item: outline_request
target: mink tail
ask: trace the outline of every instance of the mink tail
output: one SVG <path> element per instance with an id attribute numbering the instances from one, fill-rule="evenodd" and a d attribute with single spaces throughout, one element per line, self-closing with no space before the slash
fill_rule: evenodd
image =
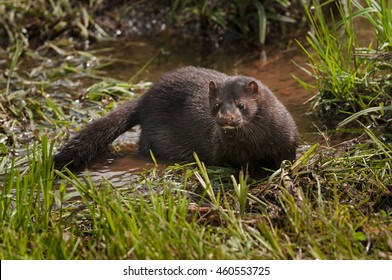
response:
<path id="1" fill-rule="evenodd" d="M 59 170 L 66 166 L 70 169 L 73 169 L 86 166 L 88 162 L 95 158 L 98 152 L 104 148 L 122 134 L 134 126 L 140 123 L 137 112 L 138 100 L 133 100 L 127 102 L 104 117 L 98 119 L 88 124 L 79 132 L 62 146 L 60 150 L 53 156 L 54 168 Z"/>

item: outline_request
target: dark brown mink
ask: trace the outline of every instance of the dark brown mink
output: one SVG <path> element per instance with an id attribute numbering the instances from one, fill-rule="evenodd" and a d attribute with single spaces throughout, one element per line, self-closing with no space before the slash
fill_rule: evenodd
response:
<path id="1" fill-rule="evenodd" d="M 123 133 L 135 126 L 140 125 L 139 153 L 150 157 L 150 149 L 156 158 L 180 162 L 194 162 L 194 151 L 205 164 L 221 166 L 228 165 L 238 168 L 249 166 L 250 169 L 256 170 L 261 167 L 277 169 L 283 160 L 295 160 L 298 134 L 295 122 L 287 110 L 267 87 L 254 78 L 243 76 L 229 76 L 210 69 L 188 66 L 173 71 L 166 74 L 148 90 L 138 98 L 127 102 L 105 116 L 90 123 L 62 146 L 53 159 L 56 170 L 66 166 L 71 169 L 84 166 L 95 157 L 97 153 Z"/>

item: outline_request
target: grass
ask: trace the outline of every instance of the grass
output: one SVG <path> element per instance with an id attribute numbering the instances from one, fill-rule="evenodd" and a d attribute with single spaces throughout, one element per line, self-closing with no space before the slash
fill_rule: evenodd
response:
<path id="1" fill-rule="evenodd" d="M 47 1 L 43 0 L 31 1 L 16 0 L 8 1 L 7 0 L 0 3 L 0 33 L 10 44 L 20 41 L 25 45 L 41 43 L 47 40 L 53 39 L 65 33 L 78 36 L 83 39 L 109 37 L 109 36 L 95 21 L 93 15 L 104 9 L 107 4 L 100 0 L 92 0 L 87 3 L 82 3 L 81 1 L 67 0 Z"/>
<path id="2" fill-rule="evenodd" d="M 32 51 L 20 40 L 2 60 L 6 61 L 4 75 L 0 76 L 0 125 L 0 259 L 392 259 L 392 170 L 392 147 L 378 131 L 364 122 L 363 117 L 377 113 L 387 120 L 390 104 L 372 103 L 370 107 L 352 112 L 345 123 L 362 122 L 363 135 L 331 147 L 328 142 L 302 147 L 303 151 L 294 163 L 284 162 L 279 169 L 266 178 L 259 180 L 248 177 L 246 173 L 218 167 L 207 167 L 195 157 L 195 163 L 186 165 L 173 165 L 160 172 L 156 167 L 134 175 L 121 187 L 114 187 L 110 181 L 95 182 L 89 174 L 81 175 L 53 170 L 51 159 L 54 150 L 71 131 L 78 130 L 77 126 L 110 110 L 121 100 L 132 98 L 147 87 L 149 83 L 135 83 L 136 78 L 121 82 L 107 77 L 104 68 L 112 63 L 110 58 L 98 51 L 75 51 L 72 45 L 51 41 Z M 388 82 L 376 67 L 369 88 L 379 87 L 384 90 Z M 332 66 L 350 67 L 357 56 L 350 56 L 350 64 L 337 57 Z M 327 69 L 326 62 L 311 54 L 317 64 L 311 69 Z M 321 92 L 327 88 L 326 83 L 338 83 L 326 75 L 324 83 L 316 84 Z M 386 25 L 385 10 L 374 19 Z M 324 33 L 320 32 L 317 42 L 324 42 Z M 376 50 L 375 55 L 385 55 L 385 49 Z M 357 81 L 357 76 L 346 80 Z M 375 59 L 372 65 L 381 65 Z M 342 101 L 336 96 L 337 104 Z"/>
<path id="3" fill-rule="evenodd" d="M 196 167 L 180 167 L 166 170 L 163 176 L 158 176 L 155 169 L 146 171 L 121 190 L 106 181 L 97 186 L 89 176 L 77 177 L 70 172 L 63 174 L 52 170 L 50 161 L 53 144 L 47 137 L 43 137 L 40 144 L 33 148 L 29 156 L 29 167 L 23 171 L 12 162 L 5 174 L 0 196 L 0 221 L 2 226 L 0 253 L 2 259 L 253 259 L 387 259 L 392 257 L 391 215 L 390 198 L 392 150 L 380 141 L 349 147 L 345 153 L 338 149 L 317 146 L 292 165 L 284 166 L 268 181 L 254 181 L 240 176 L 240 185 L 220 176 L 213 176 L 201 163 Z M 283 171 L 288 172 L 294 185 L 298 187 L 298 195 L 294 196 L 283 187 Z M 232 187 L 244 188 L 245 197 L 236 194 Z"/>
<path id="4" fill-rule="evenodd" d="M 208 38 L 218 44 L 222 41 L 222 37 L 234 37 L 238 40 L 265 45 L 267 37 L 277 33 L 284 34 L 288 25 L 297 22 L 302 17 L 292 10 L 298 7 L 299 0 L 269 0 L 265 1 L 255 0 L 238 0 L 229 2 L 218 0 L 209 1 L 179 0 L 166 2 L 158 1 L 118 1 L 96 0 L 87 1 L 63 0 L 49 1 L 39 0 L 32 2 L 19 0 L 15 1 L 3 1 L 0 5 L 0 34 L 4 39 L 0 44 L 9 45 L 19 41 L 28 46 L 29 44 L 38 45 L 50 40 L 65 36 L 94 41 L 99 40 L 106 40 L 119 34 L 131 32 L 133 26 L 140 33 L 150 34 L 157 25 L 155 33 L 159 33 L 164 30 L 176 30 L 192 36 L 197 32 L 200 38 Z M 268 25 L 274 25 L 273 32 Z M 133 14 L 134 7 L 138 10 Z M 153 17 L 147 12 L 154 13 Z M 183 32 L 188 29 L 193 31 Z M 132 27 L 128 26 L 132 21 Z"/>
<path id="5" fill-rule="evenodd" d="M 313 107 L 325 117 L 341 114 L 341 119 L 366 110 L 367 118 L 362 118 L 363 122 L 372 123 L 392 118 L 390 113 L 383 110 L 390 110 L 391 90 L 391 57 L 392 5 L 390 1 L 321 1 L 315 0 L 310 2 L 312 6 L 304 6 L 307 16 L 313 28 L 306 38 L 310 48 L 306 48 L 304 44 L 300 44 L 309 57 L 310 70 L 305 70 L 316 79 L 318 92 L 313 101 Z M 374 39 L 369 38 L 368 45 L 364 46 L 360 44 L 356 28 L 369 28 L 374 31 Z M 325 8 L 332 4 L 337 8 L 337 15 Z M 361 18 L 367 25 L 357 27 Z M 314 88 L 310 86 L 303 83 L 306 88 Z"/>
<path id="6" fill-rule="evenodd" d="M 205 35 L 209 29 L 218 30 L 215 36 L 219 36 L 223 37 L 225 32 L 229 30 L 233 36 L 246 40 L 253 37 L 257 37 L 259 45 L 265 45 L 268 35 L 272 35 L 267 26 L 267 22 L 271 24 L 275 22 L 283 23 L 280 29 L 280 33 L 284 33 L 286 25 L 295 22 L 299 19 L 294 17 L 294 12 L 289 17 L 290 11 L 298 2 L 286 0 L 270 0 L 266 1 L 252 0 L 239 0 L 227 2 L 218 0 L 210 1 L 176 0 L 172 6 L 169 17 L 169 26 L 176 24 L 188 24 L 189 22 L 196 21 L 200 27 L 201 34 Z"/>

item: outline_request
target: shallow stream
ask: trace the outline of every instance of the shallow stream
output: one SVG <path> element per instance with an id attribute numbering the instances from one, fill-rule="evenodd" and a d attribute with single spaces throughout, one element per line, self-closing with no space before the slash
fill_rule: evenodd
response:
<path id="1" fill-rule="evenodd" d="M 98 48 L 108 48 L 108 54 L 117 61 L 105 69 L 109 77 L 125 80 L 129 79 L 154 56 L 156 57 L 135 80 L 155 81 L 166 72 L 181 66 L 190 65 L 196 65 L 210 68 L 233 75 L 244 75 L 251 76 L 261 81 L 269 87 L 286 106 L 293 116 L 298 126 L 302 145 L 318 142 L 320 138 L 317 128 L 320 124 L 306 112 L 310 106 L 304 103 L 311 97 L 291 75 L 299 76 L 302 80 L 311 81 L 310 77 L 292 62 L 294 61 L 301 65 L 306 65 L 307 59 L 302 51 L 296 46 L 288 50 L 282 50 L 277 46 L 272 46 L 263 52 L 233 46 L 208 49 L 203 48 L 203 46 L 193 42 L 170 42 L 163 48 L 161 44 L 150 40 L 139 39 L 135 41 L 130 40 L 119 42 L 104 43 L 96 46 Z M 99 180 L 105 177 L 114 185 L 121 184 L 123 180 L 128 181 L 131 174 L 153 166 L 152 160 L 130 152 L 128 155 L 120 156 L 102 155 L 94 160 L 89 166 L 88 171 L 94 180 Z M 138 131 L 126 133 L 116 142 L 121 142 L 131 150 L 138 138 Z"/>

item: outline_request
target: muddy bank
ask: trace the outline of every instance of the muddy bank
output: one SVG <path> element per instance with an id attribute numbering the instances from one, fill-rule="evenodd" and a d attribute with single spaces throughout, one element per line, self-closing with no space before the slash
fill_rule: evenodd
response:
<path id="1" fill-rule="evenodd" d="M 234 1 L 174 1 L 122 1 L 94 0 L 86 2 L 73 0 L 59 1 L 52 1 L 38 0 L 33 2 L 0 4 L 0 46 L 6 48 L 18 41 L 28 46 L 38 47 L 46 42 L 63 38 L 73 38 L 87 46 L 94 42 L 109 38 L 122 38 L 132 36 L 156 36 L 192 38 L 194 40 L 204 41 L 216 46 L 221 45 L 225 42 L 240 42 L 255 45 L 264 45 L 275 38 L 290 37 L 298 30 L 296 24 L 303 22 L 303 10 L 300 1 L 296 0 L 270 3 Z"/>

